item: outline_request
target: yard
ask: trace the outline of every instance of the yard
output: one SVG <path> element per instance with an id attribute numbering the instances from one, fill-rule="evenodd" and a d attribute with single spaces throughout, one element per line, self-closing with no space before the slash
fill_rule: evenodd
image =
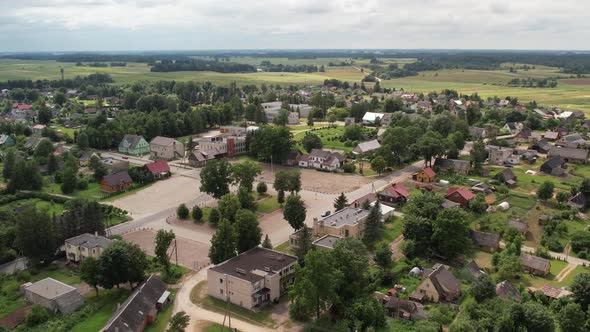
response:
<path id="1" fill-rule="evenodd" d="M 334 127 L 303 132 L 294 135 L 294 141 L 298 143 L 303 139 L 306 133 L 311 133 L 315 134 L 319 136 L 322 142 L 324 149 L 334 149 L 349 152 L 353 150 L 355 146 L 351 145 L 347 146 L 346 142 L 339 141 L 344 132 L 345 127 L 341 126 L 337 126 L 339 127 Z"/>
<path id="2" fill-rule="evenodd" d="M 71 331 L 74 332 L 99 331 L 106 323 L 117 308 L 118 305 L 125 301 L 130 293 L 128 289 L 118 289 L 114 288 L 110 290 L 101 290 L 98 297 L 94 292 L 90 296 L 86 298 L 86 306 L 91 306 L 95 309 L 91 315 L 87 317 L 72 328 Z"/>
<path id="3" fill-rule="evenodd" d="M 263 213 L 271 213 L 275 211 L 281 207 L 281 204 L 279 204 L 276 196 L 269 196 L 267 197 L 262 199 L 256 202 L 257 204 L 257 211 Z"/>
<path id="4" fill-rule="evenodd" d="M 170 304 L 164 310 L 159 312 L 157 316 L 157 320 L 154 324 L 149 325 L 145 328 L 145 332 L 164 332 L 172 314 L 173 310 L 173 299 Z M 172 300 L 174 297 L 176 292 L 175 290 L 171 290 L 172 295 L 171 296 Z"/>

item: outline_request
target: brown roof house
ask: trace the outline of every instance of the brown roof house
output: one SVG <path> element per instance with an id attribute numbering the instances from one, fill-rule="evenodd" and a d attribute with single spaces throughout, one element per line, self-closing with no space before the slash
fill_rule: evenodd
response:
<path id="1" fill-rule="evenodd" d="M 485 273 L 477 264 L 473 259 L 472 261 L 465 266 L 465 267 L 467 271 L 471 276 L 471 278 L 475 280 L 476 279 L 485 274 Z"/>
<path id="2" fill-rule="evenodd" d="M 544 258 L 539 257 L 524 253 L 520 254 L 520 260 L 523 267 L 526 271 L 535 275 L 545 276 L 550 273 L 550 268 L 551 264 L 549 260 Z"/>
<path id="3" fill-rule="evenodd" d="M 360 143 L 354 148 L 353 153 L 356 154 L 364 154 L 371 153 L 380 148 L 381 147 L 380 143 L 376 140 L 370 140 L 372 141 L 362 142 Z"/>
<path id="4" fill-rule="evenodd" d="M 395 183 L 389 186 L 388 186 L 382 191 L 378 193 L 378 199 L 385 204 L 392 205 L 408 202 L 406 201 L 410 198 L 410 194 L 406 187 L 401 183 Z"/>
<path id="5" fill-rule="evenodd" d="M 104 176 L 100 184 L 100 188 L 102 192 L 108 193 L 112 193 L 125 191 L 131 188 L 133 184 L 132 180 L 128 173 L 126 172 L 121 172 L 109 175 Z"/>
<path id="6" fill-rule="evenodd" d="M 480 248 L 485 251 L 490 252 L 494 252 L 499 249 L 500 237 L 498 234 L 481 232 L 472 230 L 470 235 L 474 243 Z"/>
<path id="7" fill-rule="evenodd" d="M 541 172 L 552 175 L 557 176 L 561 176 L 565 174 L 566 172 L 565 167 L 566 169 L 565 161 L 560 157 L 556 156 L 556 157 L 551 158 L 544 162 L 540 167 Z"/>
<path id="8" fill-rule="evenodd" d="M 163 309 L 170 301 L 170 294 L 165 283 L 155 275 L 151 275 L 146 281 L 136 288 L 132 294 L 121 304 L 100 332 L 139 332 L 143 331 L 147 325 L 156 322 L 158 311 Z"/>
<path id="9" fill-rule="evenodd" d="M 468 175 L 470 167 L 470 161 L 452 159 L 436 158 L 435 163 L 435 167 L 444 172 L 453 172 L 457 174 L 464 175 Z"/>
<path id="10" fill-rule="evenodd" d="M 426 319 L 427 315 L 424 309 L 423 305 L 417 302 L 409 300 L 401 299 L 395 296 L 391 296 L 389 300 L 385 305 L 385 308 L 389 316 L 402 318 L 408 320 L 419 320 Z"/>
<path id="11" fill-rule="evenodd" d="M 508 222 L 508 226 L 517 229 L 522 235 L 526 234 L 528 228 L 528 224 L 519 220 L 512 220 Z"/>
<path id="12" fill-rule="evenodd" d="M 410 299 L 417 301 L 424 301 L 424 300 L 436 303 L 443 302 L 454 302 L 461 296 L 460 286 L 460 282 L 449 270 L 449 266 L 436 263 L 432 269 L 425 269 L 422 275 L 422 281 L 415 291 L 411 294 Z"/>
<path id="13" fill-rule="evenodd" d="M 585 195 L 581 192 L 579 192 L 568 200 L 567 205 L 571 207 L 576 209 L 583 210 L 586 208 L 587 202 Z"/>
<path id="14" fill-rule="evenodd" d="M 26 300 L 34 304 L 38 304 L 52 312 L 64 315 L 70 314 L 82 306 L 84 302 L 84 299 L 76 288 L 61 282 L 52 278 L 46 278 L 34 283 L 27 283 L 21 286 L 21 288 L 24 293 Z"/>
<path id="15" fill-rule="evenodd" d="M 498 181 L 508 186 L 508 187 L 512 187 L 516 186 L 517 182 L 517 178 L 513 171 L 509 168 L 505 168 L 494 176 L 493 179 Z"/>
<path id="16" fill-rule="evenodd" d="M 505 300 L 513 300 L 519 302 L 521 301 L 521 294 L 509 281 L 505 280 L 496 285 L 496 292 L 497 296 Z"/>
<path id="17" fill-rule="evenodd" d="M 580 163 L 586 163 L 588 156 L 588 150 L 584 149 L 573 148 L 561 147 L 552 147 L 547 154 L 547 158 L 558 157 L 562 158 L 565 162 Z"/>
<path id="18" fill-rule="evenodd" d="M 469 202 L 474 199 L 475 199 L 476 196 L 466 188 L 462 187 L 458 188 L 449 188 L 446 193 L 445 198 L 450 201 L 460 204 L 461 206 L 465 208 L 469 206 Z"/>

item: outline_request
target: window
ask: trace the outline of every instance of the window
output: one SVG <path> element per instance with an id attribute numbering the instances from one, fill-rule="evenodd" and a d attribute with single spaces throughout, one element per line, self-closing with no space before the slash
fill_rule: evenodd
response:
<path id="1" fill-rule="evenodd" d="M 223 295 L 224 291 L 223 293 L 223 289 L 220 289 L 220 294 Z"/>
<path id="2" fill-rule="evenodd" d="M 221 277 L 219 280 L 220 283 L 223 283 L 223 279 Z"/>

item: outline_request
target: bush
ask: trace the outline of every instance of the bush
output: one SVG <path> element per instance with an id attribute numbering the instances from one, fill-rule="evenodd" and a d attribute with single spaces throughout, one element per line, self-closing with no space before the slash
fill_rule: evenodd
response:
<path id="1" fill-rule="evenodd" d="M 354 173 L 356 169 L 356 166 L 352 163 L 345 163 L 343 167 L 344 172 L 349 173 Z"/>
<path id="2" fill-rule="evenodd" d="M 49 319 L 49 314 L 44 308 L 37 304 L 35 304 L 34 306 L 33 304 L 31 311 L 26 314 L 26 316 L 25 321 L 27 326 L 35 326 L 41 324 L 45 322 Z"/>
<path id="3" fill-rule="evenodd" d="M 262 195 L 262 194 L 266 194 L 268 189 L 266 183 L 262 182 L 259 182 L 256 188 L 257 192 Z"/>
<path id="4" fill-rule="evenodd" d="M 590 249 L 590 232 L 586 231 L 580 231 L 574 234 L 573 234 L 571 239 L 572 249 L 575 252 L 577 252 Z"/>
<path id="5" fill-rule="evenodd" d="M 208 222 L 213 225 L 217 225 L 220 219 L 220 214 L 218 209 L 217 208 L 213 208 L 210 213 Z"/>
<path id="6" fill-rule="evenodd" d="M 84 190 L 88 189 L 88 181 L 86 179 L 82 179 L 78 181 L 77 185 L 77 189 L 80 190 Z"/>
<path id="7" fill-rule="evenodd" d="M 195 205 L 192 209 L 191 214 L 192 217 L 195 222 L 201 222 L 202 220 L 203 214 L 202 209 L 198 206 Z"/>
<path id="8" fill-rule="evenodd" d="M 189 211 L 185 204 L 183 203 L 179 205 L 176 212 L 179 219 L 187 219 L 189 215 Z"/>
<path id="9" fill-rule="evenodd" d="M 18 281 L 22 283 L 27 282 L 31 279 L 31 274 L 27 271 L 19 271 L 16 275 L 17 282 Z"/>
<path id="10" fill-rule="evenodd" d="M 549 259 L 551 258 L 547 249 L 543 247 L 538 247 L 535 252 L 535 255 L 542 258 Z"/>

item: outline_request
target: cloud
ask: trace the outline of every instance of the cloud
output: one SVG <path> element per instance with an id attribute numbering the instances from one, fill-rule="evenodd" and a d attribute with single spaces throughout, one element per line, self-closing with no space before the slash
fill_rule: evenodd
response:
<path id="1" fill-rule="evenodd" d="M 3 28 L 10 32 L 0 35 L 0 50 L 32 50 L 44 38 L 42 44 L 52 41 L 56 49 L 75 50 L 87 47 L 87 38 L 104 43 L 93 48 L 124 49 L 131 46 L 142 49 L 159 49 L 165 46 L 177 49 L 204 48 L 304 48 L 314 47 L 329 48 L 361 47 L 366 48 L 560 48 L 578 49 L 587 47 L 578 43 L 590 32 L 586 12 L 586 0 L 498 0 L 485 0 L 477 2 L 466 0 L 247 0 L 240 1 L 189 0 L 25 0 L 4 3 L 0 16 Z"/>

